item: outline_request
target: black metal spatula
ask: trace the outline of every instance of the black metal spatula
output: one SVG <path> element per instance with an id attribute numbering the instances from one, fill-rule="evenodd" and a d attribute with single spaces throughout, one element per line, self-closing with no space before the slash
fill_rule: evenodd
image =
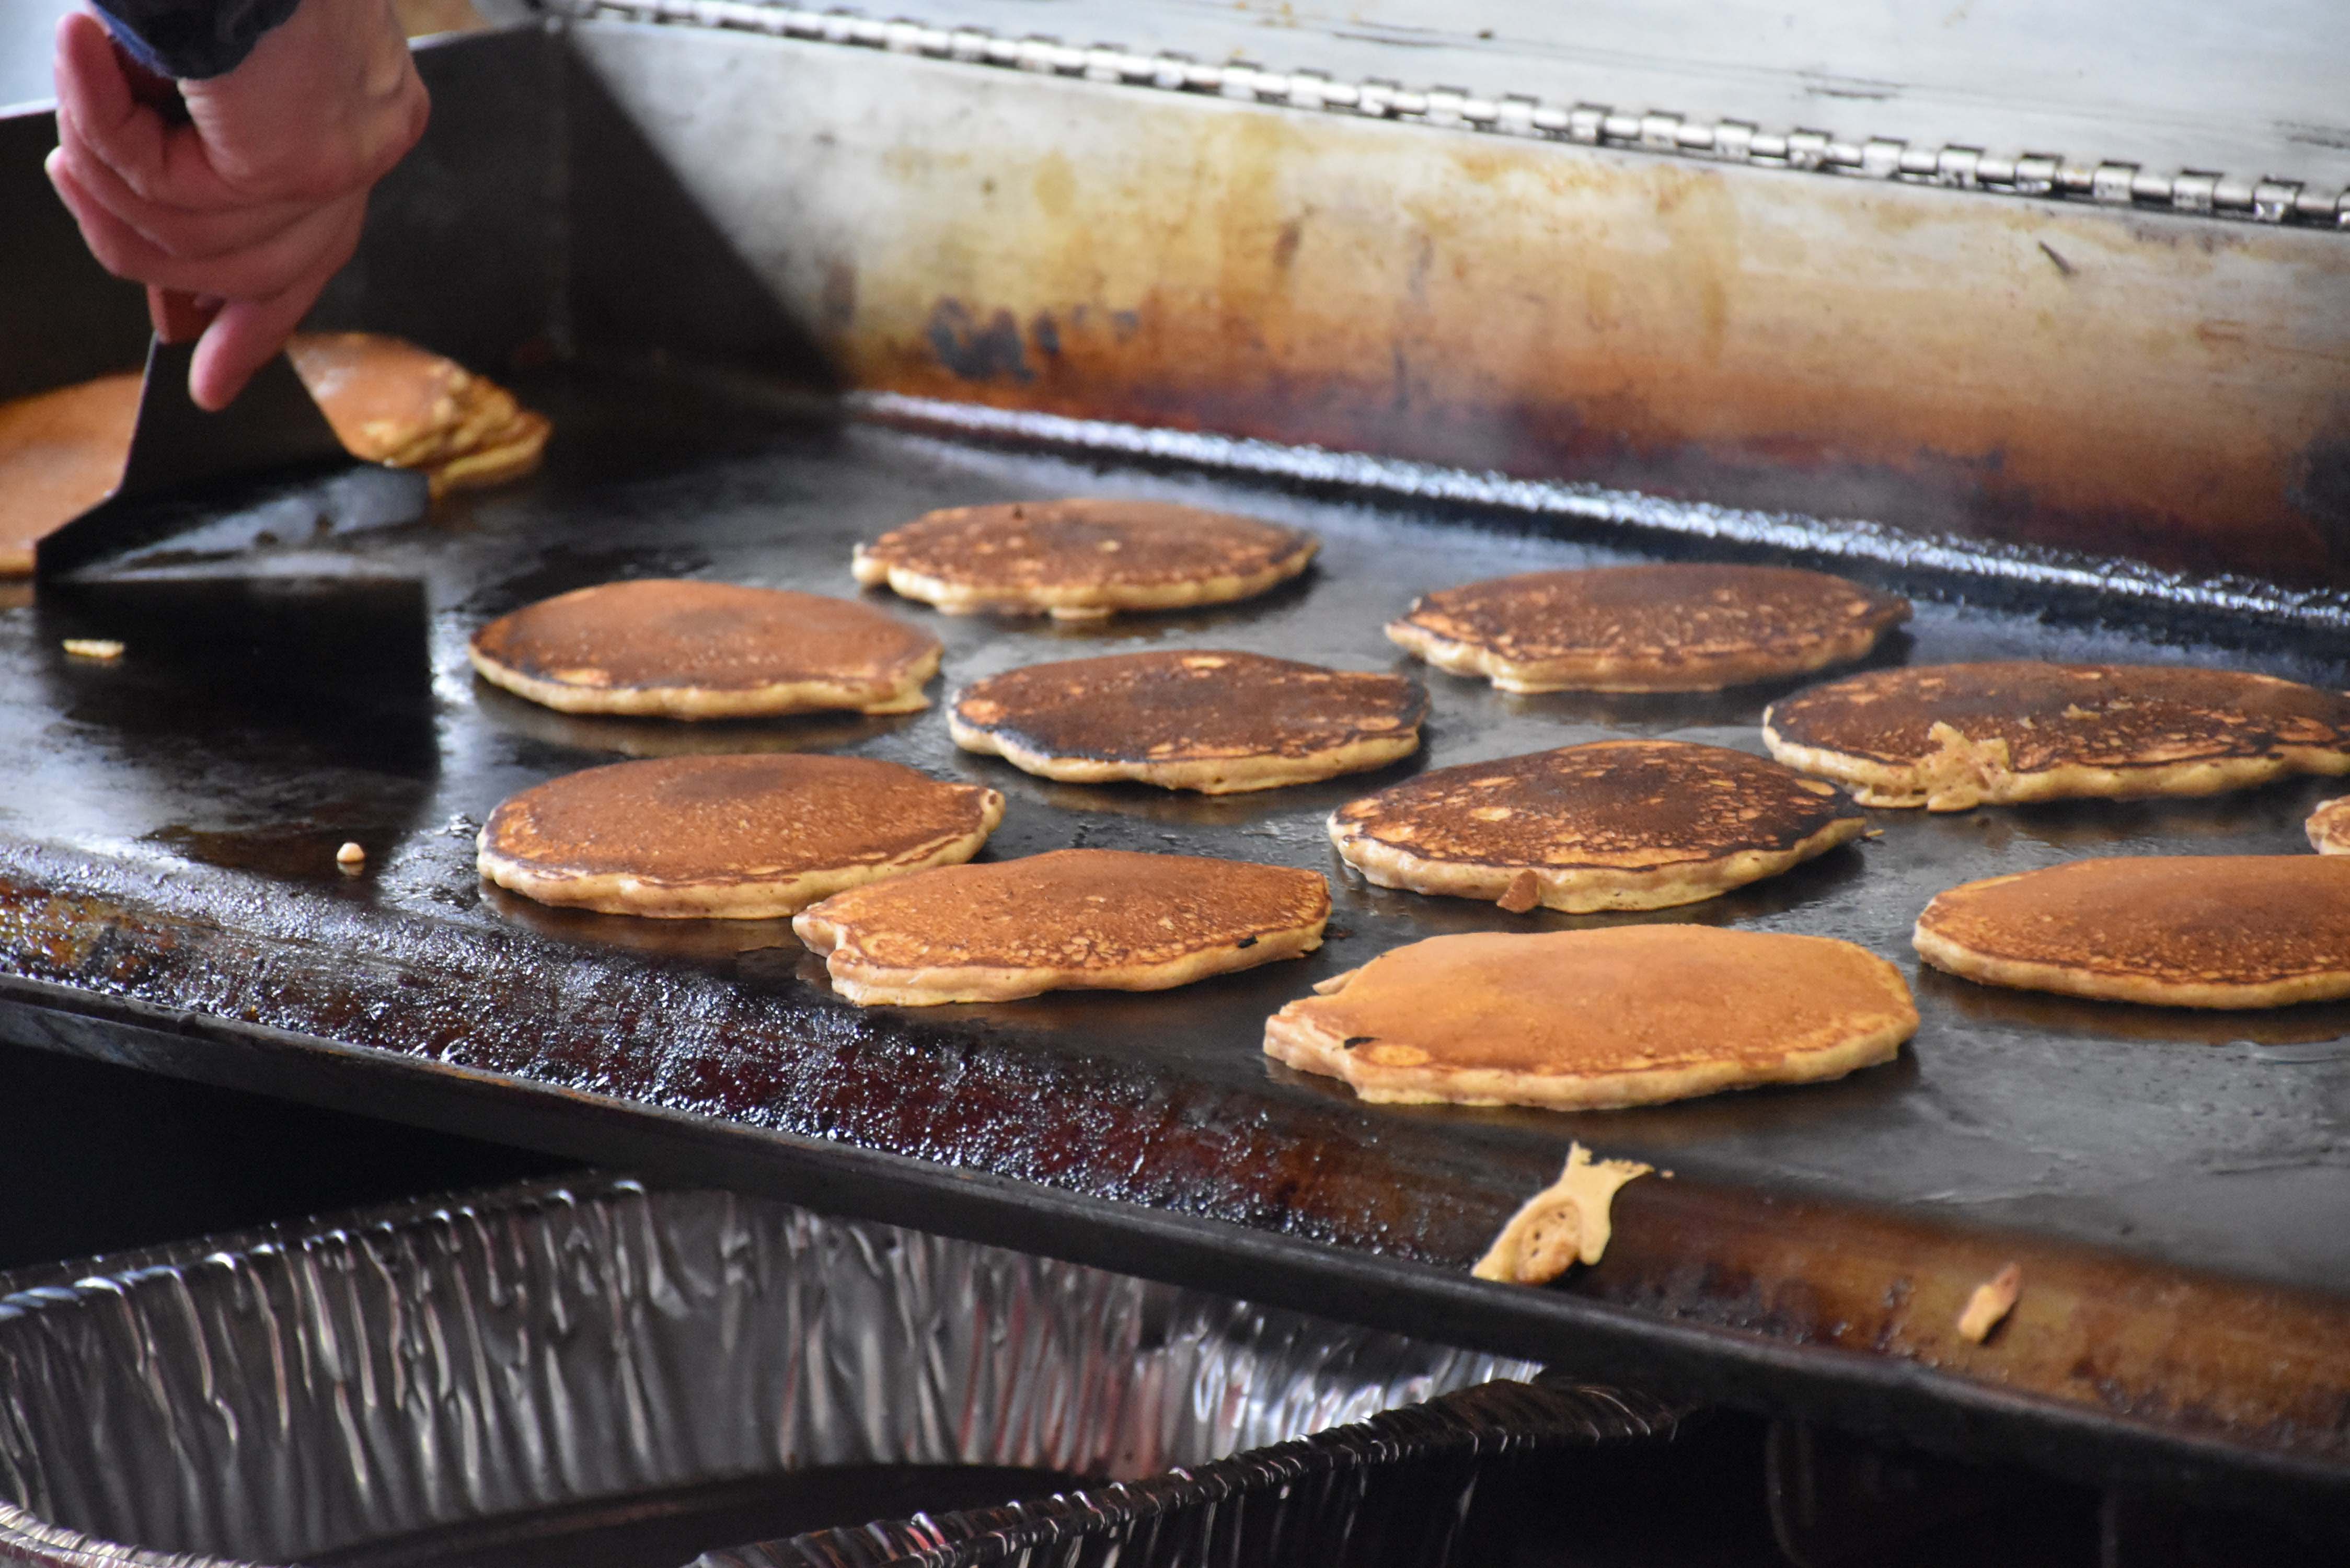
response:
<path id="1" fill-rule="evenodd" d="M 265 545 L 302 544 L 330 535 L 413 521 L 427 510 L 430 491 L 424 474 L 361 461 L 348 452 L 284 352 L 265 365 L 230 408 L 215 415 L 195 406 L 187 378 L 196 342 L 211 313 L 188 296 L 150 290 L 154 327 L 137 419 L 121 482 L 109 498 L 48 535 L 36 545 L 36 572 L 40 577 L 213 558 Z"/>

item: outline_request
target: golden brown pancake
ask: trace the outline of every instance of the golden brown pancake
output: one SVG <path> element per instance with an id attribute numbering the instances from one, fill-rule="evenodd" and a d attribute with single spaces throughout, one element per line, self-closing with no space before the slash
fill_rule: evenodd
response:
<path id="1" fill-rule="evenodd" d="M 1726 748 L 1665 740 L 1627 740 L 1594 742 L 1492 762 L 1435 770 L 1339 807 L 1328 820 L 1329 836 L 1341 856 L 1378 886 L 1495 901 L 1515 913 L 1541 906 L 1569 912 L 1659 908 L 1697 901 L 1785 870 L 1862 834 L 1866 822 L 1838 791 L 1768 760 Z"/>
<path id="2" fill-rule="evenodd" d="M 954 867 L 836 896 L 800 913 L 793 928 L 813 950 L 824 956 L 835 990 L 858 1005 L 1006 1001 L 1059 989 L 1158 990 L 1303 954 L 1318 947 L 1330 908 L 1327 884 L 1314 872 L 1200 857 L 1074 848 L 999 863 Z"/>
<path id="3" fill-rule="evenodd" d="M 2350 854 L 2350 794 L 2324 803 L 2314 810 L 2306 824 L 2306 832 L 2313 847 L 2321 854 L 2334 855 Z"/>
<path id="4" fill-rule="evenodd" d="M 2292 855 L 2226 857 L 2132 857 L 2087 859 L 1962 885 L 1939 893 L 1918 918 L 1912 940 L 1918 953 L 1933 966 L 1983 983 L 2104 1000 L 2201 1008 L 2262 1008 L 2350 997 L 2350 858 Z"/>
<path id="5" fill-rule="evenodd" d="M 0 404 L 0 575 L 28 575 L 34 570 L 36 545 L 42 537 L 106 498 L 120 479 L 140 396 L 140 377 L 127 373 Z"/>
<path id="6" fill-rule="evenodd" d="M 976 853 L 1001 819 L 1003 797 L 991 789 L 940 781 L 886 761 L 806 754 L 697 756 L 628 762 L 590 769 L 522 791 L 500 804 L 478 836 L 479 869 L 485 878 L 538 901 L 619 914 L 681 918 L 768 919 L 786 915 L 846 888 L 926 868 L 957 864 Z"/>
<path id="7" fill-rule="evenodd" d="M 1267 1022 L 1264 1051 L 1289 1066 L 1345 1078 L 1366 1101 L 1404 1103 L 1514 1104 L 1560 1109 L 1601 1108 L 1662 1102 L 1731 1088 L 1832 1078 L 1893 1057 L 1918 1023 L 1908 987 L 1893 965 L 1856 946 L 1832 939 L 1669 924 L 1521 935 L 1484 933 L 1436 937 L 1391 950 L 1282 1009 Z"/>
<path id="8" fill-rule="evenodd" d="M 1442 670 L 1489 678 L 1496 688 L 1514 692 L 1710 691 L 1804 673 L 1859 659 L 1911 613 L 1908 601 L 1831 576 L 1792 568 L 1707 564 L 1658 564 L 1538 572 L 1463 585 L 1421 596 L 1386 632 L 1392 640 Z"/>
<path id="9" fill-rule="evenodd" d="M 852 567 L 858 583 L 881 586 L 951 612 L 1046 613 L 1057 618 L 1094 618 L 1126 610 L 1170 608 L 1250 597 L 1305 570 L 1318 545 L 1312 535 L 1255 519 L 1157 502 L 1077 499 L 965 507 L 934 512 L 856 548 Z"/>
<path id="10" fill-rule="evenodd" d="M 1763 738 L 1778 760 L 1846 785 L 1864 805 L 1955 811 L 1978 805 L 2082 797 L 2209 794 L 2265 783 L 2288 774 L 2350 774 L 2350 697 L 2261 674 L 2168 666 L 2096 666 L 2009 661 L 1894 669 L 1866 672 L 1799 692 L 1765 711 Z"/>
<path id="11" fill-rule="evenodd" d="M 550 426 L 540 415 L 520 408 L 509 392 L 451 362 L 397 338 L 370 334 L 297 335 L 287 347 L 293 362 L 348 449 L 361 459 L 426 470 L 432 494 L 502 483 L 536 468 Z M 0 405 L 0 576 L 30 574 L 36 541 L 105 498 L 119 483 L 140 400 L 140 376 L 127 372 Z"/>
<path id="12" fill-rule="evenodd" d="M 361 459 L 426 471 L 434 498 L 456 489 L 481 488 L 518 477 L 536 469 L 551 427 L 542 416 L 521 407 L 509 391 L 442 357 L 395 337 L 370 333 L 299 334 L 288 344 L 287 354 L 346 446 Z"/>
<path id="13" fill-rule="evenodd" d="M 1136 781 L 1215 794 L 1266 789 L 1386 765 L 1418 750 L 1428 699 L 1418 683 L 1397 676 L 1351 671 L 1231 650 L 1156 650 L 1030 666 L 979 680 L 957 694 L 949 713 L 951 736 L 964 750 L 1003 756 L 1024 771 L 1067 783 Z"/>
<path id="14" fill-rule="evenodd" d="M 644 579 L 590 587 L 535 603 L 481 628 L 468 644 L 471 659 L 483 679 L 546 706 L 572 713 L 651 715 L 681 719 L 740 718 L 838 709 L 877 714 L 912 711 L 929 705 L 921 688 L 940 665 L 939 639 L 859 603 L 798 592 L 675 579 Z"/>

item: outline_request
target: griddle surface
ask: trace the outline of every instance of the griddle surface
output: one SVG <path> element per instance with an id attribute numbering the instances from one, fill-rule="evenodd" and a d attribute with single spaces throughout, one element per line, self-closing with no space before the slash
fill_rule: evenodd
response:
<path id="1" fill-rule="evenodd" d="M 0 734 L 13 761 L 0 817 L 0 968 L 93 1005 L 113 999 L 250 1045 L 259 1083 L 287 1040 L 374 1048 L 357 1069 L 402 1057 L 588 1096 L 614 1127 L 650 1115 L 909 1157 L 1057 1191 L 1456 1269 L 1473 1257 L 1513 1203 L 1554 1175 L 1571 1139 L 1739 1190 L 1864 1205 L 2350 1296 L 2350 1007 L 2206 1015 L 2029 997 L 1920 971 L 1907 933 L 1928 898 L 1950 883 L 2092 854 L 2305 852 L 2299 825 L 2327 786 L 2303 782 L 2210 801 L 1871 815 L 1884 835 L 1722 899 L 1653 915 L 1569 917 L 1372 889 L 1344 871 L 1323 834 L 1334 805 L 1414 771 L 1616 735 L 1667 735 L 1758 751 L 1762 708 L 1786 686 L 1707 697 L 1508 696 L 1405 659 L 1379 629 L 1419 590 L 1504 572 L 1642 558 L 1614 544 L 1529 537 L 1192 473 L 1120 469 L 785 414 L 669 379 L 574 377 L 531 389 L 558 422 L 546 472 L 519 487 L 449 504 L 432 525 L 337 546 L 337 566 L 422 576 L 431 674 L 400 636 L 398 589 L 340 600 L 307 654 L 298 597 L 286 639 L 195 649 L 151 610 L 16 597 L 0 616 Z M 1312 957 L 1160 995 L 1064 994 L 1005 1005 L 860 1011 L 834 997 L 784 922 L 644 922 L 542 909 L 477 881 L 472 832 L 504 794 L 561 773 L 624 756 L 767 747 L 875 755 L 1003 789 L 1010 806 L 988 857 L 1085 846 L 1225 855 L 1325 871 L 1336 895 L 1328 943 Z M 1150 496 L 1254 514 L 1316 530 L 1325 550 L 1307 577 L 1245 606 L 1076 626 L 945 617 L 880 593 L 868 597 L 946 639 L 946 672 L 923 714 L 699 725 L 565 718 L 476 681 L 463 655 L 473 628 L 537 597 L 625 576 L 685 574 L 851 596 L 850 545 L 932 507 L 1062 493 Z M 1846 937 L 1894 960 L 1917 985 L 1924 1026 L 1897 1063 L 1830 1085 L 1595 1114 L 1371 1106 L 1262 1056 L 1262 1020 L 1313 984 L 1400 943 L 1442 931 L 1556 929 L 1629 919 L 1681 920 Z M 959 682 L 1029 662 L 1124 649 L 1222 646 L 1423 679 L 1434 701 L 1423 757 L 1377 774 L 1235 798 L 1055 784 L 951 747 L 943 698 Z M 2247 655 L 1923 600 L 1883 659 L 2214 660 L 2340 685 L 2343 665 L 2314 651 Z M 120 636 L 130 652 L 113 666 L 68 659 L 59 638 Z M 332 855 L 345 838 L 368 847 L 366 876 L 339 876 Z"/>

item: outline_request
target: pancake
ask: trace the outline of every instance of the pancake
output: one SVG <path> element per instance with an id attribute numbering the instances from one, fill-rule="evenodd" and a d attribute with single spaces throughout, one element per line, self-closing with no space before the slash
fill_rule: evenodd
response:
<path id="1" fill-rule="evenodd" d="M 1340 855 L 1377 886 L 1498 902 L 1514 913 L 1542 906 L 1568 912 L 1660 908 L 1696 901 L 1778 873 L 1859 836 L 1867 825 L 1841 793 L 1772 761 L 1725 748 L 1665 740 L 1596 742 L 1526 755 L 1432 771 L 1342 806 L 1329 817 L 1328 832 Z"/>
<path id="2" fill-rule="evenodd" d="M 2313 847 L 2322 854 L 2334 855 L 2350 854 L 2350 794 L 2326 802 L 2317 807 L 2307 821 L 2306 832 Z"/>
<path id="3" fill-rule="evenodd" d="M 860 585 L 881 586 L 951 613 L 1046 614 L 1066 619 L 1102 618 L 1123 610 L 1154 610 L 1226 602 L 1253 597 L 1303 571 L 1318 547 L 1312 535 L 1255 519 L 1157 502 L 1076 499 L 966 507 L 934 512 L 856 548 L 852 568 Z"/>
<path id="4" fill-rule="evenodd" d="M 940 665 L 939 639 L 859 603 L 798 592 L 675 579 L 644 579 L 590 587 L 536 602 L 479 628 L 469 643 L 469 657 L 483 679 L 545 706 L 571 713 L 647 715 L 689 720 L 769 716 L 829 710 L 898 714 L 928 707 L 922 688 Z"/>
<path id="5" fill-rule="evenodd" d="M 1364 1100 L 1589 1109 L 1658 1103 L 1732 1088 L 1828 1079 L 1892 1058 L 1918 1024 L 1908 987 L 1893 965 L 1853 944 L 1829 939 L 1672 923 L 1532 934 L 1478 933 L 1437 937 L 1393 950 L 1284 1008 L 1266 1023 L 1264 1051 L 1292 1067 L 1344 1078 Z"/>
<path id="6" fill-rule="evenodd" d="M 1917 921 L 1912 942 L 1922 958 L 1936 967 L 1981 983 L 2102 1000 L 2199 1008 L 2264 1008 L 2350 997 L 2350 858 L 2291 855 L 2226 857 L 2130 857 L 2086 859 L 1962 885 L 1937 895 Z"/>
<path id="7" fill-rule="evenodd" d="M 522 408 L 510 392 L 443 357 L 388 335 L 351 333 L 296 335 L 287 346 L 288 356 L 340 438 L 355 457 L 426 472 L 435 498 L 455 490 L 487 487 L 524 475 L 536 467 L 551 427 L 542 416 Z"/>
<path id="8" fill-rule="evenodd" d="M 2249 672 L 2164 666 L 2094 666 L 2010 661 L 1878 670 L 1801 691 L 1765 711 L 1763 738 L 1779 761 L 1844 784 L 1865 805 L 1947 810 L 2066 798 L 2208 794 L 2260 784 L 2291 774 L 2350 774 L 2350 696 Z"/>
<path id="9" fill-rule="evenodd" d="M 126 373 L 0 404 L 0 575 L 30 575 L 37 540 L 105 499 L 120 479 L 140 391 L 140 376 Z"/>
<path id="10" fill-rule="evenodd" d="M 1090 784 L 1129 780 L 1214 794 L 1267 789 L 1384 766 L 1418 750 L 1427 696 L 1416 682 L 1393 675 L 1339 670 L 1250 653 L 1224 650 L 1156 650 L 1029 666 L 976 681 L 956 695 L 950 711 L 950 733 L 963 750 L 1002 756 L 1026 772 L 1059 781 Z"/>
<path id="11" fill-rule="evenodd" d="M 1002 818 L 1003 797 L 992 789 L 934 780 L 910 768 L 874 760 L 802 754 L 694 756 L 620 763 L 567 775 L 520 792 L 497 806 L 477 837 L 480 873 L 492 882 L 544 903 L 621 914 L 672 918 L 768 919 L 786 915 L 844 889 L 930 867 L 954 865 L 975 854 Z"/>
<path id="12" fill-rule="evenodd" d="M 363 459 L 426 471 L 433 495 L 502 483 L 535 468 L 550 428 L 545 418 L 519 407 L 510 393 L 445 358 L 391 337 L 370 334 L 297 335 L 287 347 L 293 362 L 346 447 Z M 128 372 L 0 404 L 0 576 L 30 574 L 37 540 L 106 498 L 120 480 L 140 395 L 140 375 Z"/>
<path id="13" fill-rule="evenodd" d="M 1654 564 L 1581 570 L 1544 571 L 1477 582 L 1424 595 L 1386 629 L 1389 639 L 1436 667 L 1459 674 L 1485 676 L 1501 691 L 1527 693 L 1571 690 L 1622 692 L 1711 691 L 1804 673 L 1860 659 L 1911 613 L 1908 601 L 1835 576 L 1791 568 L 1708 564 Z"/>
<path id="14" fill-rule="evenodd" d="M 826 962 L 835 990 L 859 1005 L 1007 1001 L 1060 989 L 1158 990 L 1304 954 L 1318 947 L 1330 908 L 1327 883 L 1311 871 L 1190 856 L 1073 848 L 1000 863 L 954 867 L 836 896 L 800 913 L 793 929 Z"/>

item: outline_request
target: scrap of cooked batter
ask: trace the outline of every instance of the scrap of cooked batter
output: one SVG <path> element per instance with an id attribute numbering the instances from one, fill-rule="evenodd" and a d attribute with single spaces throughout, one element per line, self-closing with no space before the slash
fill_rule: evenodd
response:
<path id="1" fill-rule="evenodd" d="M 1588 1265 L 1600 1262 L 1612 1234 L 1612 1203 L 1615 1193 L 1626 1184 L 1655 1168 L 1646 1163 L 1614 1159 L 1595 1161 L 1590 1150 L 1575 1142 L 1560 1178 L 1521 1207 L 1472 1270 L 1476 1278 L 1535 1285 L 1555 1278 L 1577 1262 Z"/>
<path id="2" fill-rule="evenodd" d="M 1970 1343 L 1981 1345 L 2008 1315 L 2019 1300 L 2023 1275 L 2020 1263 L 2010 1262 L 1991 1279 L 1975 1287 L 1957 1322 L 1957 1333 Z"/>

